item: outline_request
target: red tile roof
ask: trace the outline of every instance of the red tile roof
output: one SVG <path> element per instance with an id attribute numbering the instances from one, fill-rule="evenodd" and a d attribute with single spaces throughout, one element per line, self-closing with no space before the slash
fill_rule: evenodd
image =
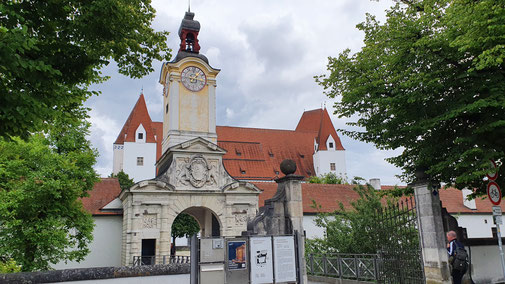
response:
<path id="1" fill-rule="evenodd" d="M 218 126 L 216 130 L 218 137 L 218 146 L 223 148 L 228 151 L 223 157 L 223 162 L 226 169 L 230 175 L 238 179 L 247 180 L 271 180 L 280 174 L 279 164 L 285 159 L 291 159 L 295 161 L 297 165 L 297 169 L 296 174 L 308 177 L 316 174 L 313 165 L 314 141 L 316 133 L 312 132 L 302 132 L 283 130 Z"/>
<path id="2" fill-rule="evenodd" d="M 303 212 L 310 214 L 321 212 L 332 212 L 336 210 L 340 210 L 339 203 L 342 202 L 346 210 L 352 209 L 351 202 L 356 200 L 360 197 L 353 189 L 355 185 L 323 184 L 318 184 L 302 183 Z M 94 215 L 120 215 L 120 212 L 109 212 L 99 210 L 119 196 L 121 190 L 118 182 L 116 178 L 102 178 L 100 182 L 95 185 L 93 190 L 89 192 L 90 196 L 82 199 L 85 210 Z M 476 205 L 477 209 L 473 210 L 463 205 L 462 191 L 452 188 L 440 190 L 440 197 L 442 201 L 442 206 L 446 208 L 449 213 L 455 213 L 492 214 L 492 205 L 489 200 L 480 198 L 476 199 Z M 262 192 L 259 196 L 259 207 L 263 206 L 266 200 L 273 197 L 277 189 L 277 183 L 273 182 L 253 182 Z M 392 189 L 394 186 L 382 186 L 382 190 Z M 314 200 L 322 209 L 312 207 Z M 501 204 L 502 211 L 505 211 L 505 204 Z"/>
<path id="3" fill-rule="evenodd" d="M 150 117 L 148 112 L 143 94 L 141 94 L 137 102 L 131 112 L 128 118 L 118 136 L 114 144 L 124 144 L 124 142 L 135 142 L 135 133 L 140 124 L 142 124 L 146 132 L 146 143 L 156 143 L 155 135 L 157 134 L 153 129 L 152 121 Z M 162 135 L 156 138 L 162 139 Z M 162 134 L 162 128 L 161 131 Z"/>
<path id="4" fill-rule="evenodd" d="M 463 196 L 462 191 L 454 188 L 446 188 L 439 191 L 442 202 L 442 206 L 446 208 L 449 213 L 492 213 L 492 205 L 490 201 L 485 197 L 480 197 L 475 199 L 477 209 L 470 209 L 463 204 Z M 505 203 L 500 204 L 502 211 L 505 211 Z"/>
<path id="5" fill-rule="evenodd" d="M 312 208 L 313 200 L 319 205 L 321 205 L 321 212 L 332 212 L 340 209 L 339 203 L 342 202 L 346 210 L 352 208 L 350 202 L 356 200 L 360 197 L 353 189 L 355 185 L 318 184 L 302 183 L 303 213 L 317 213 L 318 209 Z M 442 201 L 442 206 L 446 208 L 449 213 L 462 213 L 487 214 L 492 213 L 492 205 L 489 200 L 480 198 L 476 199 L 476 209 L 473 210 L 463 205 L 463 201 L 462 192 L 454 188 L 449 188 L 440 190 L 440 197 Z M 277 189 L 277 184 L 273 182 L 254 182 L 255 185 L 263 191 L 259 196 L 259 207 L 263 206 L 265 200 L 273 197 Z M 393 186 L 382 186 L 382 190 L 386 190 L 394 188 Z M 502 211 L 505 211 L 505 204 L 501 204 Z"/>
<path id="6" fill-rule="evenodd" d="M 339 137 L 336 132 L 330 117 L 326 109 L 317 109 L 309 111 L 305 111 L 302 116 L 295 130 L 296 131 L 317 132 L 316 141 L 319 146 L 319 150 L 327 150 L 326 143 L 329 136 L 332 136 L 335 142 L 335 150 L 344 150 Z"/>
<path id="7" fill-rule="evenodd" d="M 117 178 L 101 178 L 101 181 L 95 184 L 93 189 L 89 192 L 89 197 L 82 198 L 82 202 L 85 210 L 93 215 L 121 215 L 121 212 L 104 212 L 99 210 L 119 196 L 121 189 Z"/>

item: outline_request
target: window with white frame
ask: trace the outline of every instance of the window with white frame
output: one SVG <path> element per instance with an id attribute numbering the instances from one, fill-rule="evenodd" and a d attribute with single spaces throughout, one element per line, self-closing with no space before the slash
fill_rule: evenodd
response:
<path id="1" fill-rule="evenodd" d="M 137 166 L 143 166 L 144 162 L 144 157 L 137 157 Z"/>
<path id="2" fill-rule="evenodd" d="M 336 170 L 336 166 L 335 163 L 330 163 L 330 169 L 331 171 L 335 171 Z"/>

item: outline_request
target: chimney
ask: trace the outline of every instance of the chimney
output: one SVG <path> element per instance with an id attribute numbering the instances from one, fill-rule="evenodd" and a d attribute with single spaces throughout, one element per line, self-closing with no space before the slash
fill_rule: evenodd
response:
<path id="1" fill-rule="evenodd" d="M 477 210 L 476 205 L 475 199 L 471 200 L 469 200 L 467 199 L 468 195 L 472 194 L 474 192 L 466 188 L 461 191 L 462 193 L 463 201 L 463 205 L 468 208 L 473 210 Z"/>
<path id="2" fill-rule="evenodd" d="M 369 184 L 375 189 L 377 190 L 381 190 L 381 183 L 379 178 L 373 178 L 369 180 Z"/>

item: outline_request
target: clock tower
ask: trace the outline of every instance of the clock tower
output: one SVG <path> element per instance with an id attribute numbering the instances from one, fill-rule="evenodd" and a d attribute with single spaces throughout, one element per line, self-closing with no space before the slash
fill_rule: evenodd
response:
<path id="1" fill-rule="evenodd" d="M 170 147 L 198 137 L 203 138 L 215 144 L 217 143 L 216 126 L 216 77 L 220 70 L 211 67 L 206 57 L 199 53 L 200 49 L 198 38 L 200 23 L 194 20 L 194 13 L 187 11 L 178 32 L 181 41 L 177 55 L 174 60 L 163 64 L 159 82 L 163 85 L 163 104 L 163 128 L 162 155 Z"/>

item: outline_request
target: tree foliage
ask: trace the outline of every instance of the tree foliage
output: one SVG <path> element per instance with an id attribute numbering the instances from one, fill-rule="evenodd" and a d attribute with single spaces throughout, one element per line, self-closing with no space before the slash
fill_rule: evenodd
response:
<path id="1" fill-rule="evenodd" d="M 197 221 L 190 215 L 185 213 L 182 213 L 177 216 L 172 225 L 172 229 L 171 233 L 173 240 L 175 246 L 175 238 L 180 238 L 185 237 L 189 238 L 200 231 L 200 227 Z"/>
<path id="2" fill-rule="evenodd" d="M 86 196 L 87 191 L 91 190 L 98 179 L 93 167 L 97 154 L 85 137 L 89 125 L 82 120 L 78 123 L 75 117 L 85 113 L 84 112 L 69 114 L 65 117 L 59 117 L 49 132 L 32 134 L 26 141 L 16 137 L 10 139 L 0 138 L 0 256 L 5 259 L 12 259 L 21 266 L 23 271 L 42 270 L 50 269 L 49 264 L 67 260 L 81 260 L 89 251 L 87 245 L 92 240 L 93 221 L 91 215 L 85 212 L 79 198 Z"/>
<path id="3" fill-rule="evenodd" d="M 117 178 L 121 189 L 124 190 L 131 188 L 135 183 L 133 179 L 128 176 L 130 175 L 126 174 L 122 169 L 118 174 L 111 174 L 110 177 L 115 178 Z"/>
<path id="4" fill-rule="evenodd" d="M 410 244 L 418 241 L 418 234 L 416 230 L 408 231 L 404 228 L 393 228 L 399 232 L 392 232 L 390 228 L 385 232 L 377 217 L 378 213 L 386 207 L 397 203 L 398 199 L 392 196 L 389 191 L 379 191 L 374 189 L 371 185 L 367 184 L 366 186 L 358 185 L 353 189 L 359 194 L 359 199 L 350 202 L 351 208 L 346 209 L 341 201 L 339 204 L 340 209 L 330 213 L 322 212 L 318 214 L 315 220 L 316 225 L 324 229 L 325 233 L 323 238 L 308 239 L 306 242 L 306 251 L 309 253 L 340 253 L 357 254 L 366 253 L 375 254 L 388 242 L 397 242 L 396 237 L 400 236 L 405 244 L 407 242 Z M 314 203 L 313 206 L 320 209 L 320 206 Z"/>
<path id="5" fill-rule="evenodd" d="M 308 178 L 307 182 L 311 183 L 324 184 L 346 184 L 348 183 L 346 178 L 342 176 L 338 176 L 338 175 L 332 172 L 330 172 L 319 176 L 312 176 Z"/>
<path id="6" fill-rule="evenodd" d="M 461 188 L 478 188 L 478 193 L 485 192 L 484 177 L 489 168 L 489 158 L 501 162 L 505 157 L 505 62 L 505 2 L 496 0 L 432 0 L 410 1 L 400 1 L 387 12 L 386 23 L 379 23 L 373 15 L 367 15 L 366 21 L 356 27 L 365 33 L 364 47 L 353 55 L 348 49 L 336 57 L 330 57 L 328 65 L 329 75 L 317 77 L 317 81 L 324 87 L 328 96 L 340 100 L 334 104 L 339 117 L 357 118 L 348 124 L 358 130 L 342 130 L 345 134 L 362 141 L 374 143 L 379 149 L 392 149 L 403 148 L 403 154 L 387 159 L 391 163 L 403 169 L 403 179 L 408 182 L 414 181 L 416 172 L 426 172 L 433 183 L 443 182 Z M 505 167 L 501 167 L 499 184 L 504 187 Z"/>
<path id="7" fill-rule="evenodd" d="M 358 200 L 351 202 L 352 210 L 346 210 L 342 202 L 339 203 L 340 210 L 330 213 L 319 213 L 315 221 L 316 225 L 325 229 L 325 236 L 322 238 L 311 239 L 307 240 L 307 251 L 318 253 L 377 253 L 376 234 L 376 222 L 374 216 L 377 210 L 383 207 L 381 201 L 382 197 L 378 191 L 369 186 L 358 185 L 354 190 L 361 196 Z M 313 206 L 318 207 L 315 203 Z"/>
<path id="8" fill-rule="evenodd" d="M 167 60 L 171 57 L 166 42 L 167 32 L 155 32 L 151 27 L 155 11 L 148 0 L 103 0 L 91 1 L 71 0 L 67 1 L 49 0 L 42 1 L 34 0 L 17 1 L 7 0 L 0 2 L 0 81 L 0 137 L 19 136 L 26 139 L 33 132 L 47 129 L 57 116 L 71 109 L 78 108 L 83 101 L 96 92 L 88 90 L 89 84 L 101 82 L 107 78 L 100 76 L 100 69 L 112 60 L 116 61 L 120 73 L 137 78 L 151 72 L 153 60 Z"/>

